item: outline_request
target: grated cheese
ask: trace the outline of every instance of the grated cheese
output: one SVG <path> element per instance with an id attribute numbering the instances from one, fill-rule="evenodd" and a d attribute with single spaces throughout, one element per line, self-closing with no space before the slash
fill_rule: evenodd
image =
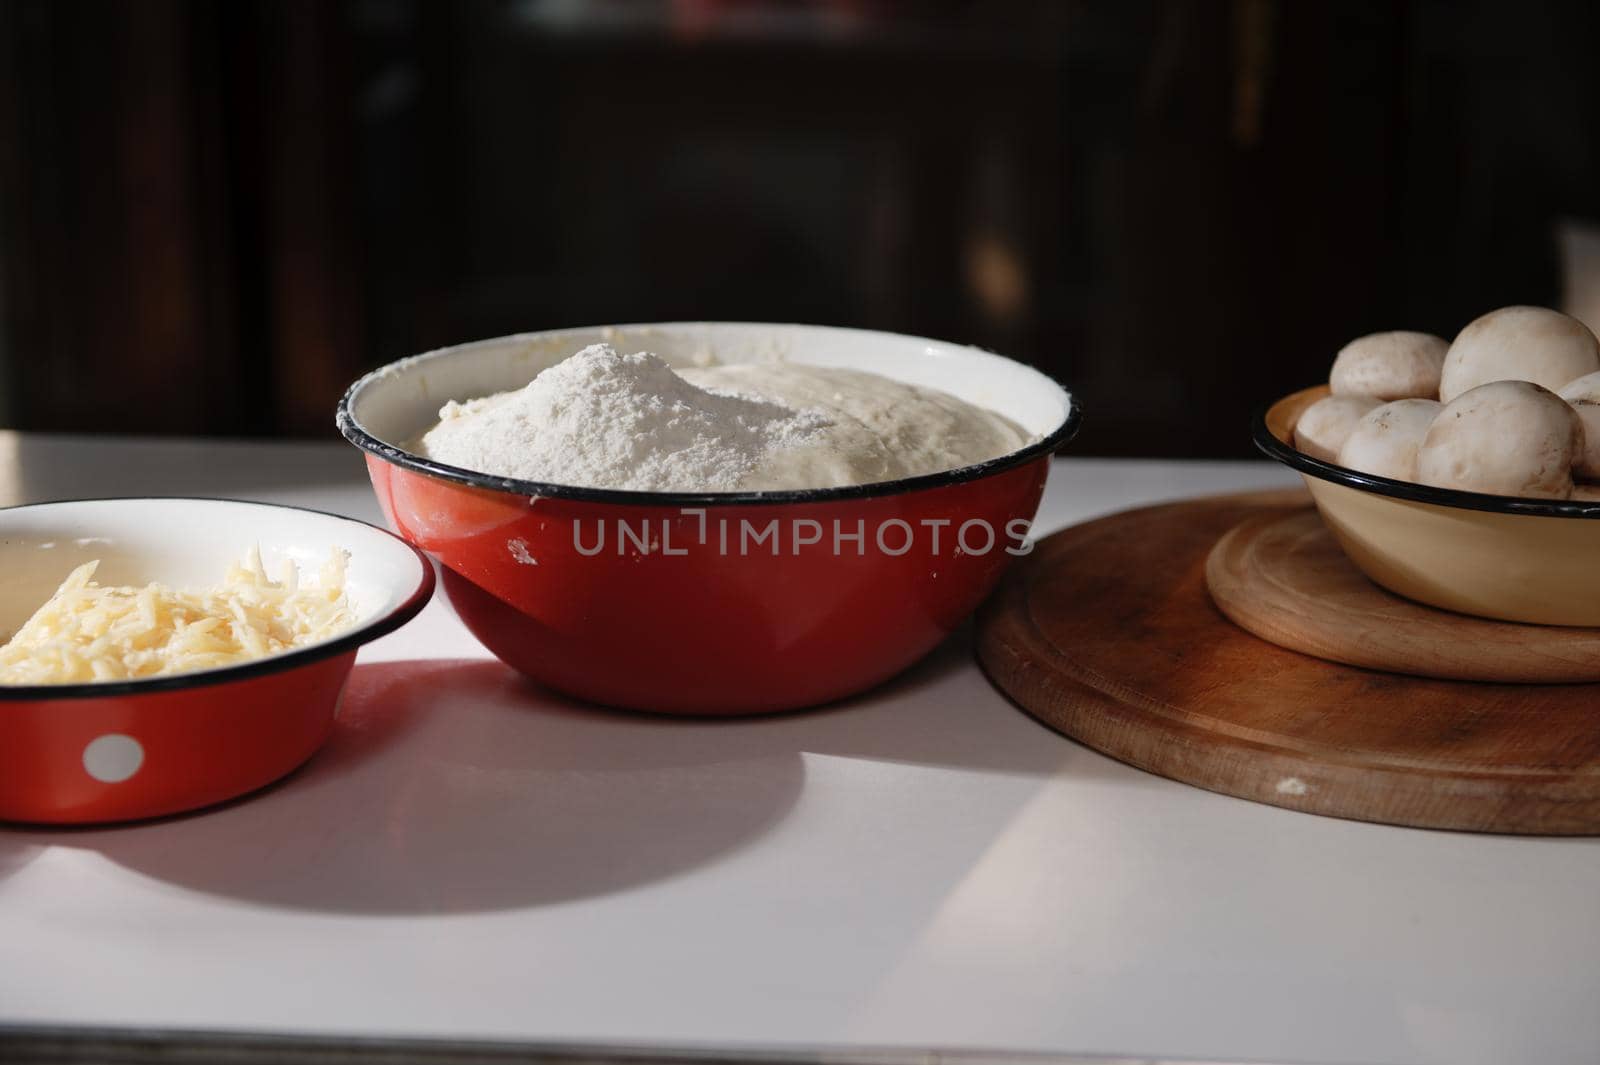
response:
<path id="1" fill-rule="evenodd" d="M 301 585 L 295 563 L 286 560 L 281 580 L 270 580 L 256 547 L 244 559 L 230 567 L 220 587 L 197 592 L 177 591 L 156 583 L 141 587 L 101 587 L 92 580 L 98 559 L 75 568 L 55 592 L 0 649 L 0 684 L 56 684 L 121 680 L 213 669 L 275 654 L 330 638 L 353 625 L 354 616 L 344 589 L 347 552 L 334 549 L 314 584 Z"/>

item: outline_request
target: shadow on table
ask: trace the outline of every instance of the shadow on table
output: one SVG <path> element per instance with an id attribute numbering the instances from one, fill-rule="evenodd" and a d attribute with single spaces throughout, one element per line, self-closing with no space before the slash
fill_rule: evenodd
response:
<path id="1" fill-rule="evenodd" d="M 140 825 L 48 835 L 52 842 L 91 849 L 141 874 L 203 892 L 294 908 L 363 913 L 453 912 L 522 907 L 606 894 L 686 872 L 756 840 L 790 808 L 802 790 L 803 768 L 799 754 L 772 752 L 734 729 L 708 730 L 698 743 L 659 742 L 673 726 L 586 710 L 536 688 L 497 662 L 386 662 L 356 668 L 337 729 L 326 747 L 301 771 L 269 790 L 211 811 Z"/>
<path id="2" fill-rule="evenodd" d="M 41 854 L 44 848 L 35 841 L 29 838 L 29 834 L 0 827 L 0 883 L 21 870 Z"/>
<path id="3" fill-rule="evenodd" d="M 963 631 L 905 674 L 868 696 L 813 712 L 740 719 L 688 719 L 613 712 L 564 699 L 492 661 L 406 661 L 357 666 L 336 732 L 324 750 L 301 771 L 273 788 L 212 811 L 140 825 L 39 835 L 42 841 L 93 849 L 128 869 L 193 890 L 290 908 L 367 913 L 455 912 L 535 906 L 620 891 L 692 871 L 756 843 L 788 814 L 805 786 L 804 754 L 978 769 L 1044 777 L 1059 772 L 1075 750 L 1093 774 L 1100 761 L 1051 734 L 1000 700 L 971 664 L 970 633 Z"/>

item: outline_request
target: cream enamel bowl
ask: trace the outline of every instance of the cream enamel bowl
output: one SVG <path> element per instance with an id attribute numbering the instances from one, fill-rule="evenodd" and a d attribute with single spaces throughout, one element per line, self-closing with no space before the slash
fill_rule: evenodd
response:
<path id="1" fill-rule="evenodd" d="M 1508 621 L 1567 626 L 1600 626 L 1600 502 L 1552 501 L 1455 491 L 1374 476 L 1318 460 L 1292 447 L 1294 425 L 1306 407 L 1329 393 L 1324 385 L 1285 396 L 1257 417 L 1253 435 L 1260 450 L 1300 472 L 1324 521 L 1350 559 L 1374 582 L 1406 598 L 1460 613 Z"/>

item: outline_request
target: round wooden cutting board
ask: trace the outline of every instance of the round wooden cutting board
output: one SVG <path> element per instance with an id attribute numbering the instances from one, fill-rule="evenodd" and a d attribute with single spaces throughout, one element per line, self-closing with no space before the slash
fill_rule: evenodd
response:
<path id="1" fill-rule="evenodd" d="M 1469 683 L 1393 675 L 1340 665 L 1274 646 L 1231 623 L 1214 607 L 1205 587 L 1205 561 L 1220 536 L 1248 518 L 1286 514 L 1307 504 L 1302 492 L 1219 497 L 1139 509 L 1073 527 L 1044 539 L 979 614 L 979 658 L 990 677 L 1026 711 L 1075 740 L 1148 771 L 1208 789 L 1308 812 L 1412 826 L 1537 834 L 1600 834 L 1600 686 Z"/>
<path id="2" fill-rule="evenodd" d="M 1313 508 L 1268 509 L 1226 532 L 1211 551 L 1206 564 L 1206 586 L 1218 608 L 1237 625 L 1280 646 L 1349 665 L 1442 679 L 1519 683 L 1590 683 L 1600 681 L 1600 630 L 1531 625 L 1477 618 L 1432 608 L 1398 597 L 1373 584 L 1351 563 Z"/>

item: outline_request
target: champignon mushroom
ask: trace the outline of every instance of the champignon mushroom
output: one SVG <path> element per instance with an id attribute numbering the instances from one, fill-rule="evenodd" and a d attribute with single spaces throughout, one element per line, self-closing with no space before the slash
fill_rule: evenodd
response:
<path id="1" fill-rule="evenodd" d="M 1449 344 L 1440 337 L 1420 332 L 1392 331 L 1366 335 L 1350 342 L 1336 356 L 1329 379 L 1332 392 L 1337 395 L 1365 395 L 1387 400 L 1438 397 L 1443 363 Z"/>
<path id="2" fill-rule="evenodd" d="M 1578 320 L 1550 309 L 1513 305 L 1479 317 L 1462 329 L 1451 345 L 1443 363 L 1439 398 L 1447 404 L 1471 389 L 1489 382 L 1508 380 L 1530 381 L 1553 391 L 1582 376 L 1600 370 L 1600 345 L 1588 327 Z"/>
<path id="3" fill-rule="evenodd" d="M 1558 391 L 1558 395 L 1572 405 L 1583 425 L 1585 437 L 1584 451 L 1574 467 L 1574 476 L 1586 480 L 1600 480 L 1600 372 L 1586 375 L 1570 382 Z"/>
<path id="4" fill-rule="evenodd" d="M 1380 400 L 1369 396 L 1343 395 L 1329 395 L 1308 406 L 1301 414 L 1294 428 L 1294 447 L 1309 456 L 1331 463 L 1336 461 L 1341 447 L 1357 422 L 1370 411 L 1382 405 Z"/>
<path id="5" fill-rule="evenodd" d="M 1403 399 L 1385 404 L 1367 413 L 1355 425 L 1339 451 L 1338 465 L 1373 475 L 1408 481 L 1415 480 L 1417 451 L 1431 424 L 1442 408 L 1439 402 L 1427 399 Z"/>
<path id="6" fill-rule="evenodd" d="M 1503 495 L 1563 499 L 1570 496 L 1573 486 L 1571 471 L 1584 446 L 1583 425 L 1573 408 L 1552 392 L 1536 384 L 1522 381 L 1498 381 L 1475 387 L 1444 406 L 1432 422 L 1418 450 L 1416 478 L 1420 483 L 1444 488 Z"/>

